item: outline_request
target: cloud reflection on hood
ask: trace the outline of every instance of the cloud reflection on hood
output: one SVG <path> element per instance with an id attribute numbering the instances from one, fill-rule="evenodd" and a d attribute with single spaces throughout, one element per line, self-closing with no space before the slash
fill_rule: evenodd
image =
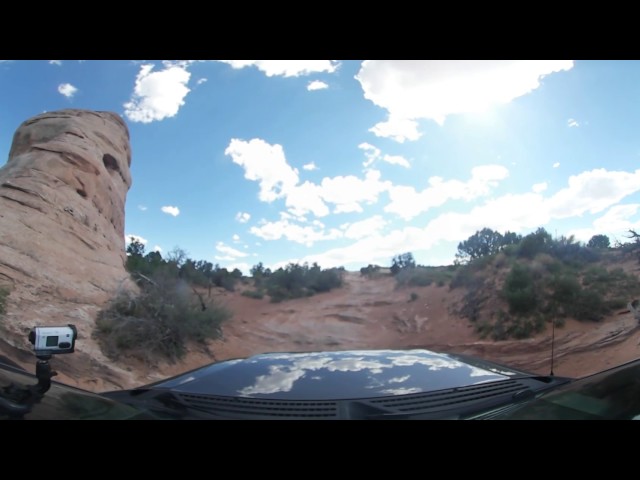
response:
<path id="1" fill-rule="evenodd" d="M 366 389 L 374 389 L 382 393 L 394 395 L 417 393 L 425 390 L 420 385 L 424 384 L 425 371 L 433 372 L 455 370 L 459 371 L 466 377 L 481 377 L 471 383 L 480 383 L 504 378 L 496 373 L 466 364 L 442 354 L 420 350 L 402 352 L 386 350 L 388 351 L 360 351 L 340 353 L 276 354 L 269 355 L 270 364 L 266 373 L 256 376 L 253 383 L 238 390 L 238 394 L 245 396 L 267 395 L 282 392 L 290 392 L 298 381 L 304 380 L 317 383 L 329 372 L 363 372 L 357 378 L 360 383 L 367 382 L 362 387 Z M 438 385 L 442 383 L 442 388 L 448 388 L 447 377 L 451 375 L 441 375 Z M 345 376 L 344 383 L 347 390 L 352 382 L 349 376 Z"/>

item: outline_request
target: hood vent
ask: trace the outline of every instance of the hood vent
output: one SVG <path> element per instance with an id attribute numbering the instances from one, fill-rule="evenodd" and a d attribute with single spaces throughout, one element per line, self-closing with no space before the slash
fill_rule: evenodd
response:
<path id="1" fill-rule="evenodd" d="M 179 397 L 188 407 L 214 413 L 225 417 L 255 419 L 273 419 L 278 418 L 287 419 L 338 419 L 338 409 L 337 402 L 331 401 L 287 401 L 247 398 L 240 398 L 178 393 Z"/>

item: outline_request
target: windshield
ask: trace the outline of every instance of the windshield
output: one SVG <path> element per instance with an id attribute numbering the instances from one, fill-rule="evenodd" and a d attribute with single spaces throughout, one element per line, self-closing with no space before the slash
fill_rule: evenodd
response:
<path id="1" fill-rule="evenodd" d="M 519 407 L 506 409 L 509 411 L 490 416 L 494 419 L 533 420 L 541 419 L 554 420 L 572 420 L 605 419 L 615 420 L 632 419 L 640 419 L 640 361 L 614 369 L 579 380 L 569 385 L 559 387 L 553 391 L 541 395 L 537 398 Z"/>
<path id="2" fill-rule="evenodd" d="M 559 60 L 0 60 L 0 354 L 32 369 L 26 358 L 38 345 L 61 375 L 56 378 L 98 393 L 128 390 L 155 384 L 216 363 L 242 359 L 231 370 L 240 372 L 221 387 L 211 378 L 197 383 L 222 395 L 250 397 L 251 392 L 274 390 L 269 395 L 333 399 L 328 383 L 341 381 L 337 398 L 361 398 L 473 386 L 477 378 L 457 379 L 454 370 L 425 365 L 418 374 L 401 371 L 385 379 L 391 361 L 379 360 L 383 367 L 357 368 L 333 362 L 318 366 L 328 352 L 381 351 L 400 359 L 407 349 L 451 356 L 465 365 L 474 357 L 493 383 L 512 381 L 510 371 L 531 377 L 580 378 L 637 358 L 640 335 L 640 151 L 639 132 L 640 61 Z M 269 353 L 311 353 L 319 354 L 300 364 L 274 360 L 255 366 L 249 358 Z M 74 342 L 61 340 L 73 330 Z"/>

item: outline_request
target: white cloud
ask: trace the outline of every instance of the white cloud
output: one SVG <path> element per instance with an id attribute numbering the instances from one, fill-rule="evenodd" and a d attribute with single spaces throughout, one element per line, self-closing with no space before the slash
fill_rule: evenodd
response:
<path id="1" fill-rule="evenodd" d="M 578 127 L 580 126 L 579 122 L 571 118 L 568 121 L 568 127 Z"/>
<path id="2" fill-rule="evenodd" d="M 311 247 L 315 242 L 323 240 L 330 240 L 342 237 L 343 234 L 337 229 L 331 229 L 326 233 L 323 227 L 315 226 L 303 226 L 293 223 L 285 219 L 274 222 L 262 222 L 261 227 L 252 227 L 250 230 L 251 233 L 265 240 L 278 240 L 282 238 Z"/>
<path id="3" fill-rule="evenodd" d="M 383 160 L 384 161 L 390 164 L 395 165 L 399 165 L 406 168 L 410 168 L 410 164 L 408 160 L 407 160 L 403 157 L 399 155 L 384 155 Z"/>
<path id="4" fill-rule="evenodd" d="M 145 245 L 147 244 L 147 239 L 144 238 L 138 235 L 132 234 L 126 234 L 125 237 L 125 241 L 127 245 L 133 241 L 137 241 L 142 244 Z"/>
<path id="5" fill-rule="evenodd" d="M 282 146 L 277 144 L 271 145 L 261 139 L 254 138 L 248 142 L 233 138 L 224 153 L 232 157 L 233 161 L 245 169 L 245 178 L 260 182 L 259 200 L 269 202 L 285 197 L 285 204 L 289 212 L 298 219 L 309 212 L 321 217 L 330 213 L 326 203 L 334 204 L 334 213 L 363 211 L 360 202 L 371 204 L 376 202 L 379 194 L 390 187 L 390 182 L 380 180 L 380 172 L 376 170 L 367 171 L 364 179 L 353 176 L 324 177 L 319 185 L 307 181 L 299 185 L 298 170 L 293 168 L 287 163 Z M 359 147 L 367 151 L 374 147 L 363 144 Z"/>
<path id="6" fill-rule="evenodd" d="M 306 164 L 304 164 L 302 168 L 307 171 L 311 171 L 318 170 L 318 168 L 314 162 L 310 162 Z"/>
<path id="7" fill-rule="evenodd" d="M 162 248 L 160 246 L 156 245 L 153 247 L 153 251 L 159 252 L 160 253 L 162 252 Z"/>
<path id="8" fill-rule="evenodd" d="M 587 242 L 593 235 L 602 234 L 608 235 L 612 243 L 616 240 L 623 242 L 628 241 L 626 238 L 630 229 L 637 231 L 640 227 L 640 218 L 635 217 L 640 210 L 640 204 L 620 204 L 612 207 L 603 215 L 593 221 L 592 227 L 577 229 L 568 232 L 568 235 L 574 235 L 577 240 Z"/>
<path id="9" fill-rule="evenodd" d="M 366 236 L 345 247 L 334 248 L 322 253 L 305 256 L 297 261 L 311 263 L 316 262 L 324 268 L 337 267 L 355 263 L 372 264 L 389 264 L 393 256 L 401 252 L 412 250 L 412 246 L 420 245 L 420 249 L 428 248 L 432 244 L 420 229 L 413 227 L 408 227 L 402 230 L 397 230 L 383 236 L 374 234 Z"/>
<path id="10" fill-rule="evenodd" d="M 324 82 L 317 80 L 315 80 L 308 83 L 307 88 L 308 91 L 312 91 L 326 89 L 330 86 Z"/>
<path id="11" fill-rule="evenodd" d="M 560 164 L 559 162 L 555 162 L 552 166 L 553 168 L 557 168 L 561 165 Z"/>
<path id="12" fill-rule="evenodd" d="M 240 242 L 240 238 L 238 234 L 234 234 L 232 237 L 232 239 L 234 243 L 238 243 Z"/>
<path id="13" fill-rule="evenodd" d="M 134 90 L 130 101 L 124 104 L 125 114 L 130 121 L 148 123 L 173 117 L 177 114 L 180 107 L 184 105 L 184 99 L 190 90 L 187 85 L 191 74 L 186 69 L 187 63 L 183 62 L 165 63 L 163 70 L 153 72 L 154 65 L 150 64 L 142 65 L 136 79 Z"/>
<path id="14" fill-rule="evenodd" d="M 245 276 L 249 276 L 251 267 L 248 263 L 244 262 L 237 262 L 235 263 L 229 264 L 224 268 L 226 268 L 230 271 L 232 271 L 236 269 L 240 270 Z"/>
<path id="15" fill-rule="evenodd" d="M 541 183 L 537 183 L 532 186 L 532 191 L 535 193 L 539 193 L 547 189 L 548 188 L 548 184 L 545 182 L 539 182 Z"/>
<path id="16" fill-rule="evenodd" d="M 142 211 L 146 211 L 148 209 L 147 206 L 143 205 L 138 205 L 138 209 Z"/>
<path id="17" fill-rule="evenodd" d="M 587 212 L 592 213 L 598 213 L 621 201 L 624 197 L 640 190 L 640 168 L 633 173 L 620 171 L 610 171 L 600 168 L 570 176 L 567 187 L 559 191 L 546 201 L 547 209 L 554 218 L 564 218 L 581 215 Z"/>
<path id="18" fill-rule="evenodd" d="M 62 65 L 62 61 L 60 60 L 49 60 L 49 62 L 48 63 L 52 65 L 60 66 Z"/>
<path id="19" fill-rule="evenodd" d="M 400 251 L 418 252 L 427 250 L 440 242 L 458 242 L 485 227 L 500 231 L 524 232 L 547 224 L 554 219 L 561 219 L 571 215 L 579 215 L 587 211 L 595 213 L 609 207 L 605 214 L 593 222 L 593 228 L 570 231 L 580 240 L 587 241 L 592 235 L 601 233 L 621 235 L 630 228 L 640 228 L 640 220 L 635 217 L 640 209 L 640 204 L 614 205 L 623 197 L 640 190 L 640 170 L 633 172 L 608 172 L 601 169 L 582 173 L 571 178 L 568 187 L 546 199 L 539 193 L 508 194 L 474 207 L 466 213 L 444 213 L 431 220 L 424 228 L 408 227 L 382 235 L 372 233 L 345 247 L 335 248 L 319 254 L 306 256 L 298 261 L 316 262 L 325 267 L 345 265 L 356 263 L 384 263 Z M 569 207 L 560 209 L 565 203 Z"/>
<path id="20" fill-rule="evenodd" d="M 375 126 L 369 129 L 374 134 L 379 137 L 383 137 L 390 138 L 400 143 L 404 143 L 405 140 L 414 141 L 418 139 L 423 135 L 418 130 L 418 123 L 414 120 L 403 119 L 396 116 L 390 116 L 386 121 L 377 123 Z"/>
<path id="21" fill-rule="evenodd" d="M 500 165 L 487 165 L 474 167 L 471 172 L 471 178 L 466 182 L 455 180 L 444 180 L 440 177 L 435 176 L 428 179 L 429 186 L 420 192 L 409 186 L 392 186 L 388 189 L 391 201 L 383 210 L 387 212 L 395 213 L 405 220 L 409 220 L 431 208 L 440 206 L 449 200 L 462 200 L 469 201 L 489 194 L 492 188 L 496 187 L 499 181 L 507 178 L 509 173 L 507 169 Z"/>
<path id="22" fill-rule="evenodd" d="M 298 183 L 298 172 L 287 163 L 282 146 L 278 144 L 271 145 L 261 139 L 255 138 L 248 142 L 233 138 L 224 153 L 232 157 L 232 161 L 245 169 L 245 178 L 259 182 L 260 188 L 259 197 L 261 201 L 271 202 L 278 198 L 285 196 L 286 192 Z"/>
<path id="23" fill-rule="evenodd" d="M 477 231 L 485 227 L 500 231 L 508 231 L 518 232 L 540 226 L 549 222 L 551 218 L 549 213 L 544 207 L 544 200 L 542 195 L 534 193 L 526 193 L 522 194 L 508 194 L 491 200 L 480 206 L 475 207 L 467 213 L 446 213 L 439 216 L 428 223 L 425 229 L 426 234 L 434 241 L 442 240 L 456 242 L 468 237 Z"/>
<path id="24" fill-rule="evenodd" d="M 323 191 L 321 187 L 306 180 L 302 185 L 295 186 L 288 189 L 285 204 L 291 214 L 297 217 L 303 216 L 309 212 L 313 213 L 316 217 L 322 217 L 329 214 L 329 209 L 322 199 L 321 195 Z"/>
<path id="25" fill-rule="evenodd" d="M 364 167 L 367 168 L 373 164 L 381 155 L 381 150 L 374 146 L 368 143 L 364 142 L 357 146 L 358 148 L 363 150 L 365 155 L 367 159 L 363 164 Z"/>
<path id="26" fill-rule="evenodd" d="M 349 212 L 362 212 L 361 203 L 373 204 L 377 202 L 379 194 L 391 187 L 391 183 L 387 181 L 380 181 L 380 172 L 376 170 L 370 170 L 365 173 L 365 178 L 363 179 L 351 175 L 347 176 L 325 177 L 321 183 L 321 195 L 324 201 L 335 204 L 334 213 Z"/>
<path id="27" fill-rule="evenodd" d="M 180 211 L 178 207 L 172 206 L 163 206 L 162 208 L 161 206 L 161 211 L 167 214 L 171 215 L 175 217 L 179 215 Z"/>
<path id="28" fill-rule="evenodd" d="M 611 207 L 605 214 L 594 221 L 593 224 L 596 229 L 609 232 L 620 231 L 626 231 L 629 229 L 635 229 L 640 227 L 640 218 L 636 218 L 634 222 L 632 219 L 640 210 L 640 204 L 622 204 Z"/>
<path id="29" fill-rule="evenodd" d="M 198 85 L 200 85 L 208 81 L 208 79 L 206 78 L 201 78 L 196 81 L 197 86 Z"/>
<path id="30" fill-rule="evenodd" d="M 303 215 L 295 215 L 291 212 L 281 211 L 280 214 L 280 218 L 283 220 L 290 220 L 302 223 L 306 223 L 307 221 L 306 217 Z"/>
<path id="31" fill-rule="evenodd" d="M 357 146 L 360 149 L 364 151 L 365 156 L 367 159 L 363 164 L 364 167 L 367 168 L 373 164 L 376 160 L 381 159 L 387 163 L 400 165 L 409 168 L 410 166 L 409 162 L 403 157 L 399 155 L 386 155 L 382 156 L 382 153 L 380 149 L 368 143 L 364 142 Z"/>
<path id="32" fill-rule="evenodd" d="M 351 239 L 359 239 L 368 236 L 377 234 L 387 223 L 380 215 L 376 215 L 367 219 L 349 224 L 344 226 L 344 237 Z"/>
<path id="33" fill-rule="evenodd" d="M 65 84 L 60 84 L 58 87 L 58 92 L 68 98 L 71 98 L 77 93 L 78 89 L 74 86 L 69 83 L 63 83 Z"/>
<path id="34" fill-rule="evenodd" d="M 245 212 L 238 212 L 235 217 L 235 220 L 239 222 L 240 223 L 246 223 L 250 220 L 251 216 L 249 213 Z"/>
<path id="35" fill-rule="evenodd" d="M 361 84 L 365 98 L 388 111 L 388 121 L 379 123 L 371 129 L 376 135 L 394 138 L 398 141 L 414 140 L 420 136 L 415 119 L 431 119 L 442 125 L 447 115 L 481 111 L 495 104 L 507 103 L 538 88 L 543 77 L 552 73 L 571 69 L 574 61 L 516 60 L 452 60 L 369 60 L 363 62 L 356 78 Z"/>
<path id="36" fill-rule="evenodd" d="M 423 228 L 409 227 L 392 231 L 384 235 L 373 233 L 360 238 L 351 245 L 332 249 L 322 253 L 303 257 L 300 262 L 316 262 L 326 268 L 360 263 L 389 264 L 392 257 L 400 252 L 410 251 L 414 253 L 427 250 L 442 241 L 457 242 L 470 236 L 476 231 L 486 227 L 501 231 L 519 231 L 534 228 L 548 222 L 549 216 L 540 210 L 543 204 L 543 198 L 538 194 L 528 193 L 521 195 L 507 195 L 480 207 L 473 208 L 469 213 L 449 213 L 438 216 Z M 428 258 L 427 264 L 449 264 L 453 262 L 453 252 L 450 259 Z"/>
<path id="37" fill-rule="evenodd" d="M 215 247 L 217 251 L 231 258 L 232 260 L 238 258 L 247 257 L 249 254 L 246 253 L 233 248 L 229 246 L 224 244 L 223 242 L 219 241 Z"/>
<path id="38" fill-rule="evenodd" d="M 339 64 L 337 61 L 323 60 L 218 60 L 221 62 L 229 64 L 235 69 L 239 69 L 252 66 L 256 67 L 268 77 L 275 76 L 294 77 L 322 72 L 333 73 L 338 68 Z"/>

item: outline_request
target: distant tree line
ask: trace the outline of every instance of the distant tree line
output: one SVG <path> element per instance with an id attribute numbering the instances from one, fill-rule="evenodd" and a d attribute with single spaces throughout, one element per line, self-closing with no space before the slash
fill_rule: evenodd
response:
<path id="1" fill-rule="evenodd" d="M 503 234 L 488 228 L 477 231 L 466 240 L 459 243 L 456 255 L 456 262 L 461 264 L 468 263 L 481 258 L 493 255 L 506 249 L 510 255 L 514 252 L 517 256 L 530 259 L 541 253 L 548 253 L 564 259 L 580 259 L 585 260 L 597 258 L 597 250 L 610 248 L 610 239 L 605 235 L 600 234 L 592 236 L 586 245 L 576 240 L 574 236 L 554 238 L 542 227 L 540 227 L 533 232 L 524 236 L 507 231 Z"/>
<path id="2" fill-rule="evenodd" d="M 207 261 L 188 258 L 187 253 L 183 250 L 177 247 L 167 254 L 167 259 L 163 258 L 160 252 L 154 251 L 145 254 L 145 246 L 134 238 L 126 248 L 127 255 L 127 269 L 138 282 L 141 275 L 150 276 L 161 270 L 165 275 L 182 279 L 193 285 L 205 287 L 217 286 L 233 292 L 237 283 L 243 276 L 242 272 L 237 268 L 231 271 Z"/>
<path id="3" fill-rule="evenodd" d="M 327 292 L 335 288 L 341 287 L 343 283 L 344 268 L 338 268 L 322 269 L 316 262 L 309 266 L 307 262 L 302 265 L 290 263 L 285 267 L 281 267 L 274 271 L 267 268 L 261 262 L 250 269 L 255 289 L 244 291 L 243 295 L 254 298 L 263 298 L 264 294 L 269 295 L 272 302 L 278 302 L 289 299 L 312 296 L 317 293 Z"/>

